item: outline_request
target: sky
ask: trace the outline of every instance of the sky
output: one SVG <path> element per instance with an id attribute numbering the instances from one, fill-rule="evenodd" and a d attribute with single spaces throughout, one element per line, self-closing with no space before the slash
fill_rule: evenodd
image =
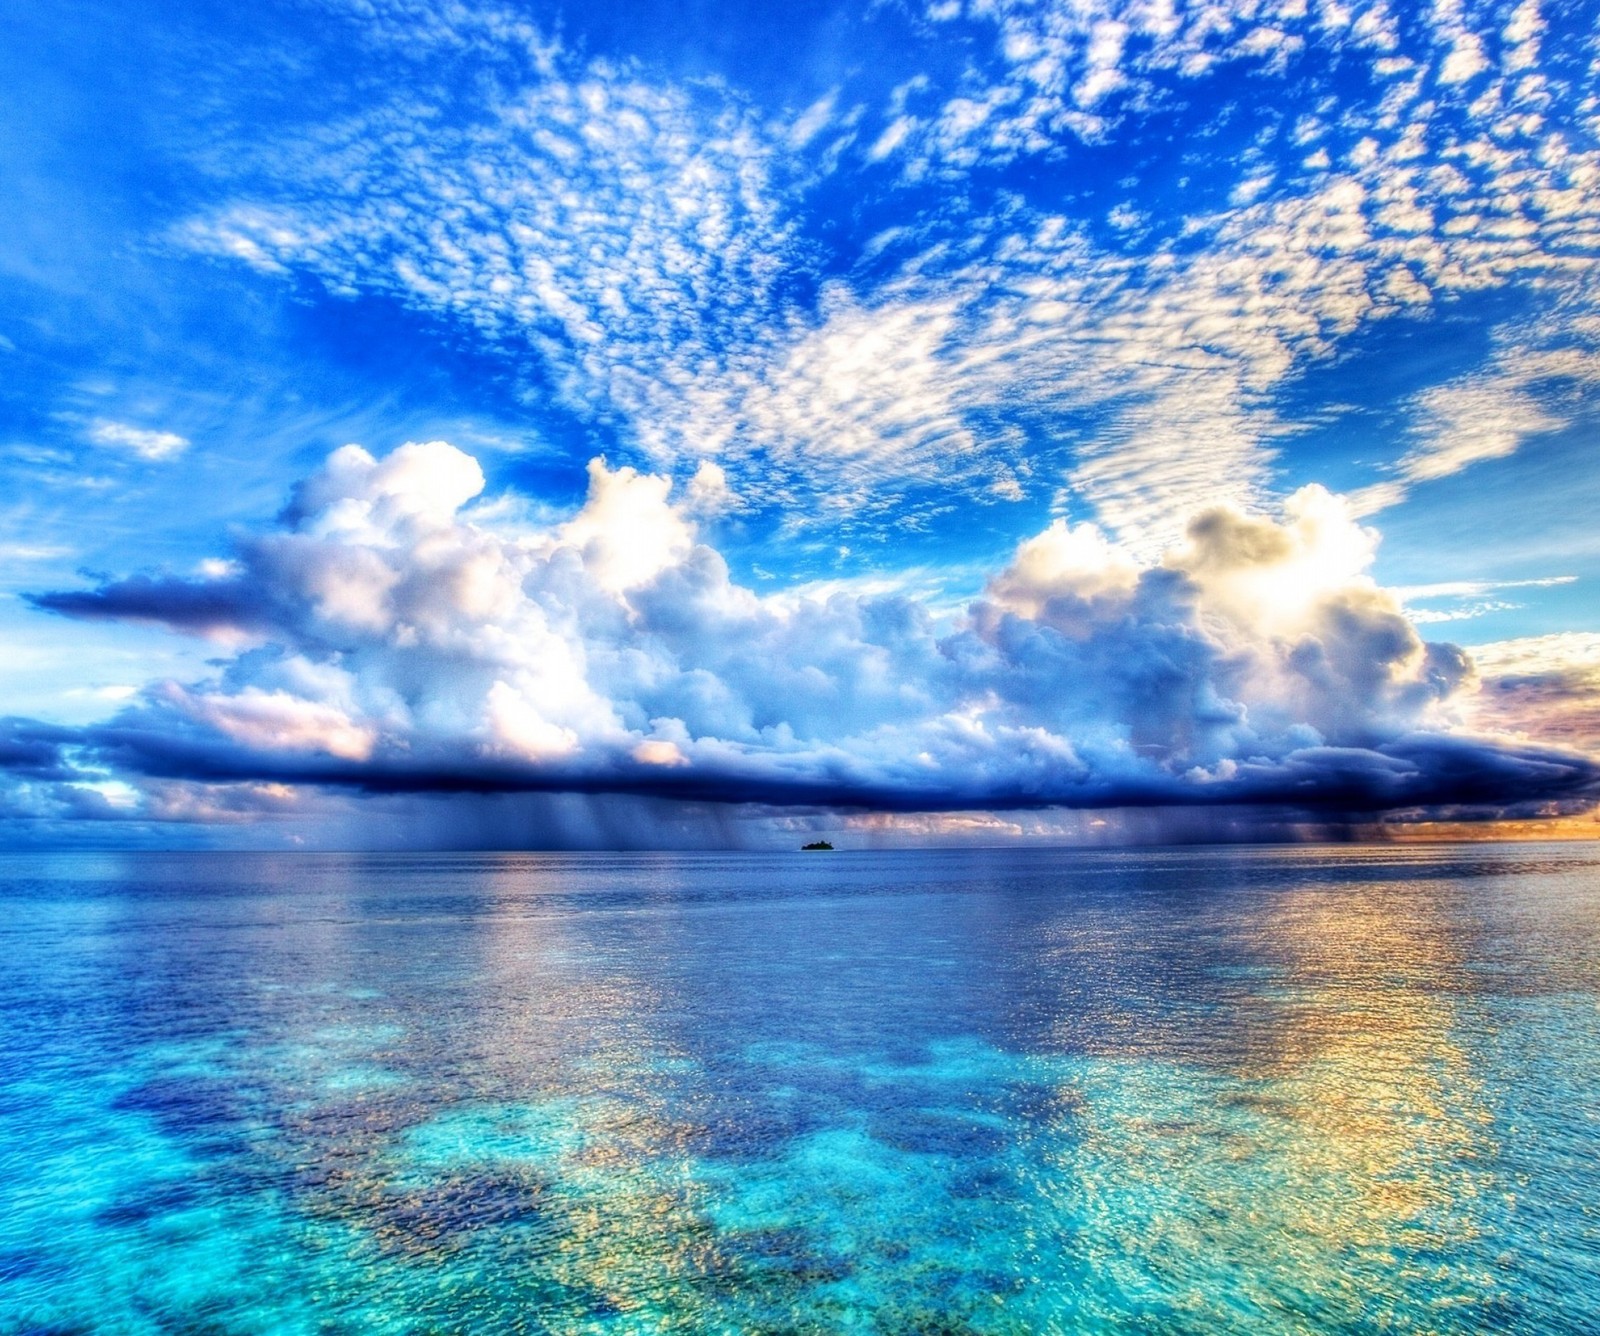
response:
<path id="1" fill-rule="evenodd" d="M 405 0 L 8 4 L 0 97 L 0 845 L 212 847 L 787 847 L 822 832 L 844 844 L 1310 837 L 1590 821 L 1600 789 L 1600 3 L 1020 0 L 768 5 L 697 0 L 521 4 Z"/>

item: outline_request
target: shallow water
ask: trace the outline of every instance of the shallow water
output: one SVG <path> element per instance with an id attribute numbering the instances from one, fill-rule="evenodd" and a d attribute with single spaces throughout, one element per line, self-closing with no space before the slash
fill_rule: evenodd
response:
<path id="1" fill-rule="evenodd" d="M 1600 1332 L 1600 846 L 1475 846 L 1445 848 L 667 856 L 4 855 L 0 873 L 0 1331 L 154 1333 L 1155 1332 Z"/>

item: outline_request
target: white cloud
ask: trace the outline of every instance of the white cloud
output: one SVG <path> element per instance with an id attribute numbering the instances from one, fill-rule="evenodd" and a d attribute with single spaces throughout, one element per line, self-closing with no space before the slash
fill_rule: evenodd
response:
<path id="1" fill-rule="evenodd" d="M 688 484 L 687 491 L 687 508 L 694 515 L 707 517 L 716 515 L 739 506 L 739 499 L 728 483 L 726 471 L 719 465 L 709 460 L 701 460 Z"/>
<path id="2" fill-rule="evenodd" d="M 162 695 L 183 713 L 247 747 L 262 751 L 320 751 L 342 760 L 361 761 L 371 756 L 376 734 L 371 727 L 358 724 L 340 709 L 322 702 L 307 700 L 281 690 L 267 691 L 251 685 L 231 694 L 192 693 L 174 684 L 164 688 Z"/>
<path id="3" fill-rule="evenodd" d="M 506 748 L 519 757 L 535 761 L 561 757 L 573 752 L 579 744 L 578 735 L 570 728 L 551 723 L 542 713 L 536 700 L 501 680 L 496 680 L 489 689 L 486 705 L 489 732 L 497 748 Z"/>
<path id="4" fill-rule="evenodd" d="M 827 126 L 833 115 L 837 93 L 829 93 L 818 99 L 797 117 L 789 129 L 787 136 L 790 147 L 797 150 L 805 147 Z"/>
<path id="5" fill-rule="evenodd" d="M 844 529 L 889 523 L 906 489 L 937 484 L 988 501 L 1022 456 L 1010 423 L 1022 421 L 1063 502 L 1150 556 L 1176 539 L 1184 516 L 1208 500 L 1263 505 L 1272 494 L 1274 458 L 1298 427 L 1281 406 L 1284 390 L 1309 367 L 1335 359 L 1361 329 L 1493 289 L 1537 291 L 1552 332 L 1540 343 L 1508 330 L 1483 371 L 1416 396 L 1413 446 L 1360 499 L 1368 511 L 1401 500 L 1412 485 L 1508 452 L 1561 418 L 1511 346 L 1593 349 L 1596 306 L 1591 258 L 1600 243 L 1600 162 L 1578 93 L 1529 72 L 1547 27 L 1531 0 L 1510 15 L 1448 3 L 1400 21 L 1387 3 L 1268 3 L 1184 9 L 1100 0 L 1073 6 L 994 0 L 967 13 L 994 41 L 994 64 L 975 63 L 952 85 L 920 77 L 899 84 L 860 152 L 894 159 L 899 180 L 941 183 L 941 203 L 863 241 L 861 272 L 816 286 L 813 241 L 801 241 L 793 182 L 839 162 L 834 92 L 785 125 L 764 125 L 722 91 L 655 84 L 638 70 L 577 61 L 508 13 L 385 5 L 372 21 L 440 51 L 531 52 L 523 64 L 495 64 L 490 94 L 442 116 L 421 94 L 268 156 L 255 193 L 195 221 L 183 235 L 198 247 L 319 276 L 335 291 L 376 290 L 471 327 L 513 357 L 538 359 L 559 401 L 659 467 L 683 473 L 709 460 L 732 490 L 786 509 L 790 522 Z M 978 191 L 975 172 L 1099 139 L 1240 64 L 1268 81 L 1305 53 L 1335 54 L 1371 85 L 1284 123 L 1284 155 L 1271 157 L 1275 121 L 1238 160 L 1202 159 L 1235 202 L 1191 210 L 1181 237 L 1127 229 L 1139 211 L 1118 205 L 1114 247 L 1083 226 Z"/>
<path id="6" fill-rule="evenodd" d="M 868 149 L 866 155 L 869 161 L 879 161 L 894 153 L 916 126 L 914 119 L 909 117 L 900 117 L 886 128 Z"/>
<path id="7" fill-rule="evenodd" d="M 1398 461 L 1397 470 L 1407 482 L 1428 481 L 1452 475 L 1475 463 L 1512 454 L 1526 437 L 1559 429 L 1566 421 L 1548 412 L 1535 397 L 1504 380 L 1487 382 L 1475 377 L 1427 391 L 1417 401 L 1424 420 L 1425 442 Z"/>
<path id="8" fill-rule="evenodd" d="M 417 477 L 471 477 L 472 461 L 440 442 L 373 459 L 342 451 L 300 489 L 289 527 L 242 544 L 243 578 L 226 585 L 259 646 L 228 661 L 215 682 L 155 687 L 113 727 L 122 756 L 143 746 L 169 775 L 191 754 L 262 781 L 341 763 L 347 780 L 380 785 L 503 784 L 702 795 L 930 807 L 1192 800 L 1195 787 L 1236 797 L 1372 786 L 1380 793 L 1428 791 L 1428 764 L 1386 752 L 1446 727 L 1471 666 L 1457 650 L 1425 643 L 1369 571 L 1376 539 L 1328 492 L 1303 488 L 1276 518 L 1217 507 L 1194 517 L 1181 544 L 1149 563 L 1090 526 L 1057 524 L 1022 544 L 963 617 L 938 617 L 907 592 L 815 589 L 763 597 L 733 582 L 719 554 L 700 543 L 662 478 L 593 466 L 589 499 L 577 516 L 541 535 L 502 535 L 464 510 L 422 514 L 405 497 Z M 72 605 L 78 616 L 119 610 L 115 587 Z M 640 532 L 669 535 L 644 566 L 630 544 Z M 174 623 L 208 600 L 168 587 Z M 327 598 L 351 571 L 363 572 L 360 597 Z"/>
<path id="9" fill-rule="evenodd" d="M 691 764 L 675 741 L 662 739 L 649 739 L 638 744 L 630 754 L 633 759 L 648 765 L 679 767 Z"/>
<path id="10" fill-rule="evenodd" d="M 130 451 L 141 458 L 155 462 L 170 460 L 184 452 L 191 445 L 189 440 L 175 433 L 139 427 L 124 423 L 102 419 L 92 423 L 87 432 L 89 440 L 97 445 L 113 449 Z"/>
<path id="11" fill-rule="evenodd" d="M 687 522 L 666 502 L 671 479 L 638 473 L 630 467 L 610 472 L 601 460 L 593 460 L 589 467 L 590 488 L 584 508 L 558 531 L 557 545 L 568 545 L 583 552 L 584 565 L 601 587 L 618 594 L 649 582 L 665 570 L 681 561 L 691 548 L 692 534 Z"/>
<path id="12" fill-rule="evenodd" d="M 1363 513 L 1373 513 L 1403 501 L 1414 486 L 1451 476 L 1475 464 L 1510 456 L 1532 437 L 1568 428 L 1572 419 L 1559 409 L 1558 391 L 1600 383 L 1600 366 L 1592 353 L 1600 348 L 1591 331 L 1558 313 L 1530 328 L 1515 324 L 1501 334 L 1498 348 L 1480 369 L 1426 390 L 1412 399 L 1414 445 L 1389 467 L 1395 479 L 1368 487 L 1359 502 Z"/>
<path id="13" fill-rule="evenodd" d="M 40 544 L 20 543 L 0 543 L 0 561 L 19 562 L 36 562 L 57 559 L 71 554 L 72 549 L 67 547 Z"/>
<path id="14" fill-rule="evenodd" d="M 1498 581 L 1482 580 L 1436 582 L 1429 585 L 1396 587 L 1392 592 L 1405 603 L 1443 598 L 1473 598 L 1492 592 L 1509 589 L 1554 587 L 1574 583 L 1578 577 L 1567 575 L 1531 579 Z"/>
<path id="15" fill-rule="evenodd" d="M 548 52 L 530 83 L 523 74 L 462 114 L 459 124 L 418 129 L 431 113 L 406 100 L 326 131 L 269 159 L 280 197 L 225 205 L 180 229 L 179 238 L 200 250 L 265 258 L 271 265 L 315 272 L 335 291 L 381 290 L 416 308 L 462 320 L 493 342 L 544 362 L 561 401 L 587 416 L 632 427 L 642 448 L 658 453 L 679 448 L 680 398 L 723 373 L 728 356 L 757 344 L 773 314 L 772 289 L 793 246 L 768 177 L 777 147 L 740 108 L 712 93 L 654 86 L 597 61 L 584 66 Z"/>
<path id="16" fill-rule="evenodd" d="M 1087 602 L 1106 597 L 1123 602 L 1137 585 L 1141 569 L 1129 553 L 1111 543 L 1096 526 L 1086 523 L 1073 527 L 1058 518 L 1046 531 L 1021 543 L 1011 565 L 990 584 L 989 596 L 997 606 L 1029 618 L 1038 618 L 1052 601 L 1064 599 Z"/>

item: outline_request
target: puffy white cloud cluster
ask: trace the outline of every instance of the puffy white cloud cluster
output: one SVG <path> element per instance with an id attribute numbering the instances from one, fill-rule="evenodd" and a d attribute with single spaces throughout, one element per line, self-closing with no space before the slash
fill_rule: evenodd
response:
<path id="1" fill-rule="evenodd" d="M 1575 794 L 1594 781 L 1594 768 L 1572 754 L 1500 747 L 1449 733 L 1454 696 L 1472 677 L 1459 649 L 1423 643 L 1391 595 L 1368 576 L 1375 540 L 1341 500 L 1314 486 L 1292 496 L 1277 519 L 1219 506 L 1194 516 L 1181 545 L 1144 563 L 1091 526 L 1057 523 L 1024 543 L 961 617 L 940 619 L 921 601 L 894 593 L 760 596 L 735 582 L 660 477 L 591 463 L 588 501 L 566 521 L 539 533 L 502 534 L 473 511 L 484 480 L 475 460 L 444 442 L 406 445 L 381 460 L 349 445 L 297 489 L 281 528 L 241 543 L 234 563 L 206 581 L 136 579 L 35 601 L 77 617 L 136 617 L 231 640 L 239 647 L 215 681 L 151 685 L 140 702 L 79 741 L 120 774 L 196 780 L 306 781 L 382 790 L 543 790 L 908 810 L 1242 802 L 1348 810 Z"/>

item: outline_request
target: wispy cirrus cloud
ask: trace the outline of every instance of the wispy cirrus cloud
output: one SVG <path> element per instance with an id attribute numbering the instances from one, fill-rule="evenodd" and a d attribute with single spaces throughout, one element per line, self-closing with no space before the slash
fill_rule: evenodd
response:
<path id="1" fill-rule="evenodd" d="M 162 462 L 176 458 L 189 448 L 190 443 L 188 439 L 174 432 L 137 426 L 112 420 L 100 419 L 90 424 L 86 432 L 87 439 L 95 445 L 116 450 L 125 450 L 147 461 Z"/>
<path id="2" fill-rule="evenodd" d="M 1453 476 L 1478 463 L 1507 458 L 1532 439 L 1571 427 L 1582 394 L 1600 384 L 1600 346 L 1595 337 L 1600 327 L 1587 313 L 1579 320 L 1564 319 L 1558 312 L 1534 328 L 1516 325 L 1503 332 L 1491 357 L 1473 372 L 1431 387 L 1415 396 L 1410 405 L 1412 446 L 1387 468 L 1392 477 L 1364 488 L 1353 500 L 1361 512 L 1371 514 L 1403 501 L 1417 485 Z"/>
<path id="3" fill-rule="evenodd" d="M 1418 626 L 1470 620 L 1493 613 L 1511 611 L 1522 606 L 1519 602 L 1499 596 L 1505 591 L 1545 589 L 1576 583 L 1575 576 L 1554 576 L 1530 579 L 1493 581 L 1446 581 L 1430 585 L 1395 589 L 1393 595 L 1403 603 L 1408 619 Z"/>

